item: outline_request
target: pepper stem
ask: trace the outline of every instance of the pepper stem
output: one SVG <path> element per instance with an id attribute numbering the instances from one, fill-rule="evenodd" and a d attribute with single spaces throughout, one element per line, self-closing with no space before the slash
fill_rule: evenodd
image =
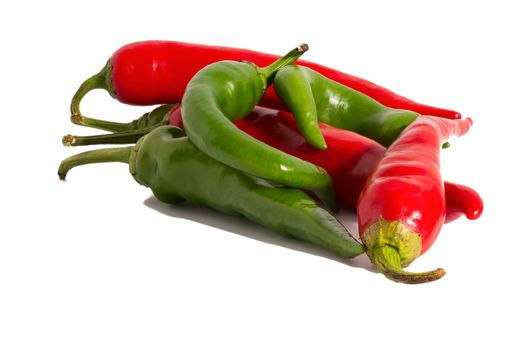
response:
<path id="1" fill-rule="evenodd" d="M 111 87 L 107 85 L 107 77 L 111 69 L 111 64 L 109 60 L 101 71 L 84 81 L 80 86 L 74 95 L 71 101 L 70 109 L 71 113 L 71 119 L 76 116 L 81 116 L 80 107 L 80 103 L 84 96 L 90 91 L 96 89 L 103 89 L 107 90 L 110 94 L 114 94 Z"/>
<path id="2" fill-rule="evenodd" d="M 134 146 L 130 146 L 126 147 L 110 148 L 89 151 L 77 154 L 63 160 L 60 165 L 58 171 L 58 175 L 61 180 L 65 180 L 68 171 L 75 167 L 87 164 L 111 162 L 116 162 L 129 163 L 131 152 Z"/>
<path id="3" fill-rule="evenodd" d="M 108 134 L 97 135 L 87 136 L 77 136 L 69 134 L 64 136 L 62 140 L 63 145 L 67 147 L 72 146 L 98 145 L 101 144 L 124 144 L 135 143 L 143 136 L 149 133 L 154 127 L 152 128 L 147 128 L 131 131 Z"/>
<path id="4" fill-rule="evenodd" d="M 125 123 L 115 122 L 104 120 L 87 117 L 83 115 L 79 114 L 73 114 L 70 119 L 72 123 L 77 124 L 75 125 L 85 126 L 102 130 L 113 132 L 122 132 L 130 130 L 130 123 Z"/>
<path id="5" fill-rule="evenodd" d="M 374 257 L 372 260 L 380 272 L 390 279 L 399 282 L 410 284 L 419 284 L 434 281 L 439 279 L 445 275 L 445 271 L 440 268 L 426 272 L 413 272 L 405 271 L 402 267 L 400 254 L 399 254 L 397 249 L 391 246 L 383 246 L 373 250 L 370 254 Z"/>
<path id="6" fill-rule="evenodd" d="M 303 43 L 286 54 L 268 66 L 260 69 L 260 73 L 265 79 L 268 83 L 270 85 L 275 74 L 278 70 L 285 66 L 292 64 L 300 58 L 309 48 L 307 44 Z"/>
<path id="7" fill-rule="evenodd" d="M 87 123 L 89 122 L 84 120 L 89 118 L 83 116 L 80 110 L 80 103 L 86 94 L 90 91 L 96 89 L 102 89 L 107 90 L 111 96 L 115 97 L 115 94 L 110 82 L 111 68 L 111 60 L 108 60 L 103 69 L 82 83 L 76 92 L 71 100 L 71 121 L 76 124 L 81 125 L 89 125 L 83 123 Z"/>
<path id="8" fill-rule="evenodd" d="M 75 115 L 71 116 L 71 121 L 75 124 L 94 128 L 112 132 L 127 132 L 150 128 L 162 125 L 168 124 L 170 115 L 170 113 L 180 104 L 177 103 L 173 104 L 167 104 L 157 107 L 151 111 L 143 114 L 143 115 L 129 122 L 123 123 L 109 121 L 91 118 L 81 115 Z"/>

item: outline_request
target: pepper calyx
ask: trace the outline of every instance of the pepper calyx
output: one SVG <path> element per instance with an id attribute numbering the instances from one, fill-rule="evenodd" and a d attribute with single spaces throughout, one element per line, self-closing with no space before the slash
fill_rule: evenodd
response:
<path id="1" fill-rule="evenodd" d="M 362 236 L 362 240 L 367 250 L 367 254 L 372 262 L 376 266 L 377 270 L 393 281 L 411 284 L 416 284 L 430 282 L 439 279 L 445 275 L 445 271 L 440 268 L 431 271 L 423 272 L 413 272 L 405 271 L 403 268 L 407 266 L 420 255 L 422 246 L 420 236 L 398 221 L 390 221 L 380 218 L 375 223 L 368 227 Z"/>
<path id="2" fill-rule="evenodd" d="M 136 165 L 138 152 L 140 151 L 142 143 L 146 137 L 141 137 L 132 148 L 129 155 L 129 171 L 132 176 L 140 185 L 147 186 L 144 182 L 140 180 L 139 176 L 137 174 L 137 167 Z"/>

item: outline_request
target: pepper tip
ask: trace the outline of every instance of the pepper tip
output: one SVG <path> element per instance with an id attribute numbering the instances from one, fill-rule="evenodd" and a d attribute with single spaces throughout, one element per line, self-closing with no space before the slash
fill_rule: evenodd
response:
<path id="1" fill-rule="evenodd" d="M 58 176 L 60 180 L 65 181 L 66 177 L 66 173 L 59 171 L 58 172 Z"/>

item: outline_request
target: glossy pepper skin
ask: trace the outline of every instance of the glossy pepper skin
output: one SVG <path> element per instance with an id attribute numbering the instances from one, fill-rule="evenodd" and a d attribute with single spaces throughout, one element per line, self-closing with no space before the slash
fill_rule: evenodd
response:
<path id="1" fill-rule="evenodd" d="M 202 68 L 212 63 L 225 60 L 245 60 L 260 66 L 266 66 L 276 60 L 279 56 L 244 49 L 203 45 L 171 41 L 142 41 L 123 46 L 114 53 L 101 71 L 82 83 L 71 102 L 71 118 L 76 124 L 95 126 L 99 120 L 83 116 L 80 111 L 80 103 L 86 93 L 93 89 L 105 89 L 113 97 L 124 103 L 135 105 L 150 105 L 180 102 L 188 82 Z M 371 97 L 386 106 L 393 108 L 411 110 L 421 114 L 432 115 L 456 120 L 461 117 L 458 112 L 421 104 L 401 96 L 385 88 L 365 80 L 319 64 L 300 60 L 298 64 L 313 69 L 326 77 Z M 286 108 L 270 87 L 260 103 L 265 106 L 281 110 Z"/>
<path id="2" fill-rule="evenodd" d="M 472 124 L 472 119 L 456 120 L 447 120 L 423 115 L 406 128 L 399 137 L 389 148 L 369 178 L 360 197 L 357 210 L 360 236 L 367 249 L 367 253 L 380 272 L 396 281 L 408 283 L 422 283 L 438 279 L 446 273 L 442 269 L 421 273 L 408 272 L 403 269 L 432 245 L 438 234 L 444 221 L 446 213 L 444 187 L 440 172 L 439 155 L 442 142 L 452 135 L 459 136 L 467 132 Z"/>
<path id="3" fill-rule="evenodd" d="M 235 123 L 239 128 L 250 135 L 274 147 L 319 166 L 326 170 L 331 176 L 337 199 L 343 209 L 355 211 L 357 207 L 357 203 L 366 181 L 385 153 L 387 149 L 374 141 L 359 134 L 322 123 L 319 124 L 322 133 L 329 147 L 326 151 L 317 150 L 309 144 L 300 133 L 296 122 L 291 114 L 287 112 L 258 107 L 247 117 Z M 470 220 L 478 219 L 481 215 L 483 210 L 483 202 L 481 196 L 473 189 L 467 186 L 446 181 L 444 183 L 446 207 L 445 223 L 449 223 L 464 215 Z M 176 117 L 174 109 L 169 123 L 176 123 L 176 119 L 180 120 L 180 116 Z"/>
<path id="4" fill-rule="evenodd" d="M 330 147 L 324 151 L 320 151 L 309 144 L 299 132 L 296 122 L 290 113 L 257 106 L 250 115 L 235 123 L 238 128 L 260 141 L 287 153 L 317 165 L 326 170 L 331 176 L 336 196 L 342 209 L 355 210 L 359 196 L 367 179 L 386 151 L 385 147 L 370 139 L 353 132 L 336 128 L 320 122 L 319 127 L 326 142 Z M 445 181 L 445 190 L 446 208 L 445 223 L 451 222 L 464 215 L 471 220 L 479 218 L 483 209 L 483 202 L 480 195 L 470 187 Z M 135 143 L 138 139 L 148 133 L 155 124 L 140 129 L 127 132 L 90 136 L 78 136 L 66 135 L 64 145 L 71 146 L 101 144 Z M 173 107 L 165 115 L 157 117 L 160 125 L 168 123 L 183 129 L 183 124 L 180 107 Z M 154 116 L 161 106 L 149 113 Z M 148 121 L 153 119 L 146 114 Z"/>
<path id="5" fill-rule="evenodd" d="M 403 129 L 417 118 L 420 114 L 407 110 L 393 109 L 385 106 L 368 96 L 334 81 L 309 68 L 293 65 L 284 67 L 278 71 L 274 79 L 274 89 L 294 115 L 297 121 L 307 125 L 306 130 L 312 134 L 317 126 L 316 119 L 327 124 L 340 128 L 356 132 L 372 139 L 387 147 L 396 139 Z"/>
<path id="6" fill-rule="evenodd" d="M 249 116 L 235 123 L 240 129 L 259 140 L 283 151 L 324 168 L 331 176 L 336 195 L 341 207 L 348 210 L 356 210 L 358 199 L 368 178 L 385 153 L 386 148 L 374 141 L 359 134 L 322 123 L 318 124 L 329 148 L 324 151 L 317 150 L 309 144 L 300 133 L 296 122 L 290 113 L 261 107 L 256 107 Z M 478 219 L 481 215 L 483 210 L 483 202 L 481 197 L 473 188 L 460 184 L 444 181 L 446 208 L 445 223 L 450 223 L 464 215 L 470 220 Z M 180 108 L 174 108 L 169 114 L 169 124 L 183 128 Z"/>
<path id="7" fill-rule="evenodd" d="M 299 47 L 267 67 L 261 69 L 249 62 L 222 61 L 209 65 L 198 72 L 189 83 L 182 100 L 182 116 L 185 130 L 190 141 L 205 154 L 231 167 L 262 179 L 290 187 L 315 190 L 318 196 L 330 207 L 335 209 L 336 204 L 330 176 L 324 169 L 278 150 L 259 141 L 238 129 L 233 123 L 249 114 L 262 97 L 268 84 L 278 69 L 295 61 L 306 49 Z"/>
<path id="8" fill-rule="evenodd" d="M 451 183 L 446 181 L 444 185 L 446 204 L 446 210 L 445 223 L 449 223 L 459 218 L 464 215 L 470 220 L 474 220 L 480 217 L 483 211 L 483 202 L 479 194 L 471 188 L 460 184 Z"/>
<path id="9" fill-rule="evenodd" d="M 355 210 L 358 197 L 368 176 L 385 151 L 384 147 L 365 137 L 349 131 L 336 128 L 320 123 L 321 132 L 329 146 L 325 151 L 319 150 L 309 144 L 300 133 L 296 122 L 290 113 L 257 106 L 247 117 L 240 120 L 235 123 L 238 128 L 256 139 L 282 151 L 316 165 L 326 170 L 331 177 L 336 196 L 341 208 Z M 169 124 L 184 128 L 179 107 L 170 114 Z"/>
<path id="10" fill-rule="evenodd" d="M 64 179 L 69 170 L 77 166 L 91 163 L 116 161 L 128 163 L 130 171 L 137 182 L 150 188 L 158 200 L 174 204 L 187 201 L 212 208 L 228 214 L 239 214 L 276 232 L 320 246 L 343 258 L 352 258 L 364 252 L 364 248 L 329 212 L 317 205 L 315 201 L 301 190 L 271 186 L 221 163 L 199 151 L 183 134 L 182 130 L 173 126 L 160 126 L 140 139 L 135 146 L 88 151 L 68 158 L 61 163 L 58 171 L 60 178 Z"/>

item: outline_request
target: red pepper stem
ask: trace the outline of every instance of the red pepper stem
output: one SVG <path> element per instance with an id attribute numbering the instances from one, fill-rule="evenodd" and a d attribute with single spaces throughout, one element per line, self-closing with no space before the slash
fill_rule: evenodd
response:
<path id="1" fill-rule="evenodd" d="M 260 74 L 265 77 L 266 81 L 270 85 L 275 74 L 279 69 L 285 66 L 292 64 L 300 58 L 309 48 L 307 44 L 303 43 L 280 58 L 268 66 L 264 67 L 265 68 L 260 68 Z"/>
<path id="2" fill-rule="evenodd" d="M 86 136 L 77 136 L 69 134 L 64 136 L 62 140 L 63 145 L 67 147 L 72 146 L 98 145 L 101 144 L 123 144 L 136 143 L 138 139 L 147 134 L 155 128 L 153 127 L 151 128 L 145 128 L 137 130 L 107 134 L 96 135 Z"/>
<path id="3" fill-rule="evenodd" d="M 445 271 L 440 268 L 432 271 L 415 273 L 416 272 L 409 272 L 402 269 L 401 262 L 401 258 L 397 249 L 391 246 L 383 246 L 374 250 L 372 254 L 373 256 L 373 261 L 376 265 L 379 271 L 383 273 L 388 278 L 395 281 L 410 284 L 419 284 L 434 281 L 439 279 L 445 275 Z"/>
<path id="4" fill-rule="evenodd" d="M 110 81 L 111 67 L 110 61 L 108 61 L 101 71 L 84 81 L 80 86 L 74 95 L 71 101 L 70 109 L 71 113 L 71 120 L 75 123 L 74 118 L 79 118 L 76 116 L 81 116 L 80 107 L 80 103 L 84 96 L 90 91 L 96 89 L 104 89 L 108 91 L 114 97 L 114 92 L 108 81 Z"/>
<path id="5" fill-rule="evenodd" d="M 93 150 L 74 155 L 62 161 L 59 167 L 58 172 L 59 178 L 64 181 L 68 171 L 75 167 L 87 164 L 111 162 L 116 162 L 129 163 L 131 152 L 134 146 L 127 146 L 129 147 L 105 148 L 106 149 Z"/>

